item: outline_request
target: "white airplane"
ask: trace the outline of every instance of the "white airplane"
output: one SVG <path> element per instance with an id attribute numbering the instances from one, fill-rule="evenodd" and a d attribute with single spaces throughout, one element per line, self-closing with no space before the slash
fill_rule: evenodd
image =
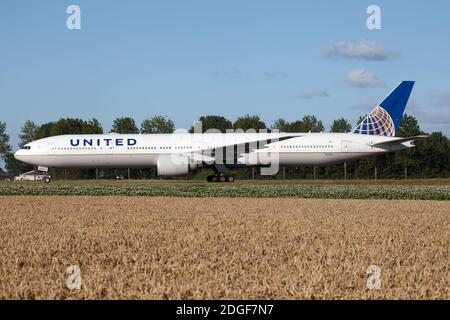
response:
<path id="1" fill-rule="evenodd" d="M 414 85 L 414 81 L 403 81 L 350 133 L 297 133 L 263 132 L 171 134 L 144 134 L 66 135 L 49 137 L 31 142 L 15 153 L 15 158 L 26 163 L 38 166 L 40 170 L 46 170 L 50 167 L 57 168 L 137 168 L 157 167 L 158 176 L 179 176 L 201 167 L 210 167 L 216 173 L 208 177 L 207 181 L 234 182 L 234 177 L 225 174 L 225 168 L 246 167 L 258 167 L 270 174 L 275 174 L 280 166 L 323 166 L 409 148 L 414 146 L 414 141 L 425 136 L 402 138 L 394 137 L 411 92 Z"/>

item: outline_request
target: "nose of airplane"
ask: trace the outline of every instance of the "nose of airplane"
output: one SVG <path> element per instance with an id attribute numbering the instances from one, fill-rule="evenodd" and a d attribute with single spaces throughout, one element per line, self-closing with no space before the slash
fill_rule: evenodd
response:
<path id="1" fill-rule="evenodd" d="M 19 150 L 14 153 L 14 157 L 18 160 L 23 160 L 24 156 L 24 150 Z"/>

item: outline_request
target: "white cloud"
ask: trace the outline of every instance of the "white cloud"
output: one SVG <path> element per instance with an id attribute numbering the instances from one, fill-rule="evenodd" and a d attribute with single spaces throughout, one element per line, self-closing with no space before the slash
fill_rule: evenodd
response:
<path id="1" fill-rule="evenodd" d="M 362 40 L 356 44 L 348 42 L 336 42 L 329 45 L 325 50 L 325 54 L 330 57 L 337 57 L 354 59 L 371 60 L 387 60 L 395 58 L 399 56 L 399 53 L 391 50 L 386 49 L 382 46 L 374 42 L 366 40 Z"/>
<path id="2" fill-rule="evenodd" d="M 350 70 L 346 77 L 346 81 L 351 85 L 356 87 L 361 88 L 375 87 L 381 85 L 381 82 L 377 76 L 373 75 L 366 70 L 362 69 L 352 69 L 354 70 Z"/>
<path id="3" fill-rule="evenodd" d="M 318 98 L 327 98 L 330 96 L 328 92 L 324 89 L 323 90 L 317 91 L 302 92 L 295 96 L 297 98 L 307 99 Z"/>

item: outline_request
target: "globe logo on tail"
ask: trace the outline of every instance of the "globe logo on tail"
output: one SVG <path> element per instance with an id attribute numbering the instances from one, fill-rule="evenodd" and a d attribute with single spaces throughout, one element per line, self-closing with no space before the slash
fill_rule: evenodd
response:
<path id="1" fill-rule="evenodd" d="M 381 107 L 377 106 L 356 128 L 354 131 L 355 134 L 376 135 L 381 136 L 395 136 L 395 128 L 394 123 L 391 117 L 387 111 Z"/>

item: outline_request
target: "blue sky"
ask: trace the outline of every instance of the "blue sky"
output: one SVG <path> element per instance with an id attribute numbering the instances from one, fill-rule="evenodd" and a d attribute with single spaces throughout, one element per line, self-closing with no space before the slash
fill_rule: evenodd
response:
<path id="1" fill-rule="evenodd" d="M 221 114 L 233 120 L 243 114 L 257 114 L 269 125 L 279 118 L 294 120 L 313 113 L 326 124 L 328 130 L 333 119 L 344 117 L 354 123 L 358 116 L 368 112 L 401 80 L 415 80 L 416 84 L 407 112 L 416 116 L 424 130 L 450 132 L 450 18 L 450 2 L 446 1 L 248 1 L 50 1 L 2 1 L 0 6 L 0 121 L 6 121 L 15 148 L 20 127 L 28 119 L 41 123 L 64 117 L 98 118 L 107 132 L 114 118 L 120 116 L 132 116 L 138 124 L 145 118 L 158 114 L 172 118 L 178 128 L 187 128 L 202 114 Z M 81 7 L 81 30 L 67 30 L 66 25 L 66 9 L 71 3 Z M 382 30 L 368 30 L 366 9 L 372 3 L 381 7 Z"/>

